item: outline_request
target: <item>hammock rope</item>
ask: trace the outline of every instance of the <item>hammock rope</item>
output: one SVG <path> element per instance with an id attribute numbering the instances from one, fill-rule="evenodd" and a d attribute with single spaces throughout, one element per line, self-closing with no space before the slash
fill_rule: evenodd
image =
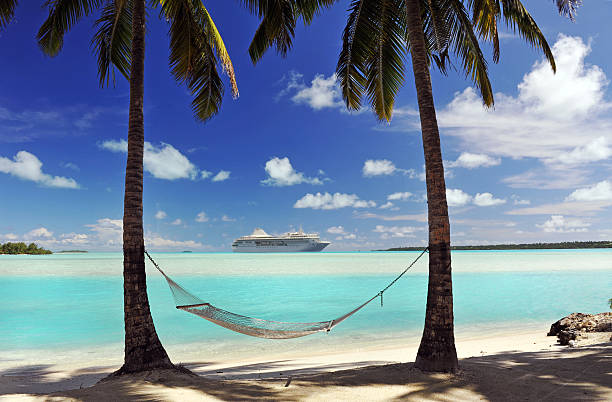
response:
<path id="1" fill-rule="evenodd" d="M 301 337 L 319 332 L 328 332 L 336 326 L 356 313 L 378 297 L 380 297 L 381 307 L 383 303 L 383 293 L 393 285 L 409 270 L 413 267 L 416 263 L 429 249 L 425 248 L 411 264 L 384 288 L 371 298 L 347 313 L 335 319 L 327 321 L 306 323 L 273 321 L 245 316 L 233 313 L 216 307 L 194 295 L 170 278 L 153 259 L 145 249 L 145 254 L 168 283 L 175 302 L 176 308 L 196 315 L 218 325 L 236 332 L 251 336 L 270 339 L 285 339 Z"/>

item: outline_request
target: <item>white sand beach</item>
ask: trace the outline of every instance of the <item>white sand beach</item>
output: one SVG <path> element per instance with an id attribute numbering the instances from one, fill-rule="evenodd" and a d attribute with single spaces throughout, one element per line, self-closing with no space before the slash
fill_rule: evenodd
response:
<path id="1" fill-rule="evenodd" d="M 422 373 L 412 367 L 418 345 L 418 339 L 409 339 L 406 344 L 397 344 L 384 348 L 349 350 L 310 356 L 307 351 L 245 360 L 235 359 L 211 362 L 198 350 L 168 350 L 174 362 L 179 362 L 198 376 L 165 371 L 148 372 L 97 382 L 121 366 L 122 350 L 116 350 L 103 358 L 99 355 L 92 359 L 83 354 L 55 363 L 46 357 L 43 363 L 33 355 L 13 359 L 5 354 L 1 362 L 0 400 L 166 400 L 171 401 L 268 399 L 277 400 L 524 400 L 612 400 L 612 345 L 609 332 L 582 341 L 579 347 L 571 348 L 556 345 L 556 338 L 545 336 L 548 328 L 535 331 L 531 328 L 502 334 L 484 334 L 466 337 L 458 336 L 456 344 L 461 366 L 460 372 L 454 375 Z"/>

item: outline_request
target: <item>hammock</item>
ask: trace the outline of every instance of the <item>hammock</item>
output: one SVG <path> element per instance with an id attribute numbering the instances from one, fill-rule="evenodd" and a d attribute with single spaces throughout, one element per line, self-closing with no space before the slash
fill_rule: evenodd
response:
<path id="1" fill-rule="evenodd" d="M 383 303 L 383 293 L 405 274 L 420 258 L 427 251 L 426 247 L 421 254 L 396 278 L 374 296 L 351 311 L 335 319 L 327 321 L 306 323 L 286 322 L 281 322 L 249 317 L 233 313 L 216 307 L 192 294 L 169 277 L 164 272 L 145 250 L 146 255 L 167 281 L 174 299 L 176 308 L 196 315 L 218 325 L 239 333 L 251 336 L 270 339 L 285 339 L 301 337 L 319 332 L 328 332 L 337 325 L 359 311 L 375 299 L 380 297 L 381 307 Z"/>

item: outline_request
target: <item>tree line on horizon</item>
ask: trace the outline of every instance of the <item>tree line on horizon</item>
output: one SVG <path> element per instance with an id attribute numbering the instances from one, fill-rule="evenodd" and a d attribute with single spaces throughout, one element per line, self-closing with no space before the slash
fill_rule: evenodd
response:
<path id="1" fill-rule="evenodd" d="M 430 68 L 434 67 L 445 75 L 451 66 L 451 55 L 460 61 L 457 66 L 479 89 L 485 106 L 490 107 L 494 102 L 486 61 L 480 48 L 479 40 L 492 46 L 494 63 L 499 61 L 500 51 L 498 24 L 502 22 L 543 54 L 555 71 L 554 58 L 543 34 L 520 0 L 351 0 L 336 71 L 345 103 L 349 110 L 359 110 L 365 98 L 379 121 L 391 121 L 395 99 L 406 78 L 405 65 L 410 55 L 419 108 L 425 163 L 428 204 L 429 250 L 429 278 L 425 325 L 414 367 L 429 371 L 455 372 L 459 367 L 455 348 L 451 266 L 450 228 L 439 134 L 431 84 Z M 130 87 L 128 141 L 123 220 L 125 362 L 116 374 L 121 374 L 158 368 L 175 368 L 158 338 L 151 316 L 146 288 L 142 210 L 144 126 L 143 108 L 146 17 L 147 0 L 45 0 L 50 13 L 37 34 L 38 45 L 46 55 L 55 56 L 62 50 L 64 33 L 83 18 L 97 13 L 92 48 L 98 62 L 98 76 L 101 87 L 115 82 L 115 70 L 127 79 Z M 238 88 L 231 60 L 215 24 L 201 0 L 158 0 L 148 2 L 169 25 L 170 49 L 169 64 L 176 81 L 187 86 L 193 96 L 192 107 L 196 119 L 206 121 L 220 111 L 225 86 L 219 76 L 218 65 L 228 75 L 233 96 L 238 97 Z M 247 50 L 255 65 L 272 46 L 283 57 L 292 47 L 297 21 L 307 24 L 338 0 L 238 0 L 261 21 Z M 9 25 L 14 15 L 18 0 L 0 0 L 0 32 Z M 573 17 L 580 0 L 553 0 L 561 14 Z"/>
<path id="2" fill-rule="evenodd" d="M 34 243 L 27 244 L 23 242 L 8 242 L 0 245 L 0 254 L 28 254 L 35 255 L 52 254 L 52 251 L 43 248 Z"/>

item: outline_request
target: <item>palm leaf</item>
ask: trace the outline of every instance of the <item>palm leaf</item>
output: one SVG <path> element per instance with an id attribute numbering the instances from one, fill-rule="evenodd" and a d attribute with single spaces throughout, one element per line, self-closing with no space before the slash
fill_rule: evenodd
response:
<path id="1" fill-rule="evenodd" d="M 466 9 L 460 0 L 440 0 L 440 9 L 449 11 L 448 15 L 450 28 L 452 35 L 451 41 L 452 52 L 461 60 L 463 72 L 469 76 L 480 91 L 483 102 L 486 106 L 491 106 L 494 104 L 493 91 L 488 75 L 488 70 L 487 63 L 483 55 Z"/>
<path id="2" fill-rule="evenodd" d="M 39 30 L 37 37 L 38 43 L 44 53 L 50 56 L 54 56 L 58 54 L 63 45 L 63 37 L 66 32 L 83 17 L 89 15 L 103 3 L 103 0 L 48 0 L 43 4 L 49 8 L 49 15 Z"/>
<path id="3" fill-rule="evenodd" d="M 491 42 L 493 46 L 493 59 L 496 64 L 499 60 L 500 50 L 497 22 L 498 19 L 501 15 L 500 5 L 498 0 L 470 0 L 468 6 L 472 11 L 473 16 L 472 23 L 477 30 L 480 37 L 487 41 Z"/>
<path id="4" fill-rule="evenodd" d="M 261 18 L 261 22 L 257 30 L 249 47 L 249 54 L 253 63 L 256 64 L 270 47 L 274 47 L 281 57 L 285 57 L 287 53 L 292 47 L 292 42 L 295 34 L 295 30 L 298 19 L 302 18 L 305 24 L 310 24 L 315 15 L 319 14 L 321 10 L 332 5 L 338 0 L 239 0 L 252 14 Z"/>
<path id="5" fill-rule="evenodd" d="M 560 14 L 566 16 L 571 20 L 574 21 L 577 12 L 577 8 L 582 4 L 582 0 L 556 0 L 556 4 Z"/>
<path id="6" fill-rule="evenodd" d="M 204 122 L 219 111 L 223 96 L 224 90 L 217 68 L 218 58 L 230 79 L 234 95 L 238 96 L 238 92 L 233 67 L 222 40 L 209 14 L 199 0 L 160 0 L 162 17 L 170 22 L 170 55 L 169 59 L 171 70 L 177 81 L 185 83 L 193 95 L 192 108 L 196 117 Z"/>
<path id="7" fill-rule="evenodd" d="M 507 26 L 511 27 L 515 33 L 518 31 L 519 35 L 535 48 L 541 50 L 549 62 L 553 71 L 556 71 L 556 66 L 553 54 L 543 34 L 540 30 L 535 21 L 520 1 L 521 0 L 501 0 L 503 11 L 503 17 Z"/>
<path id="8" fill-rule="evenodd" d="M 375 28 L 369 21 L 367 17 L 374 2 L 367 0 L 353 0 L 349 9 L 350 13 L 344 30 L 343 37 L 342 47 L 336 69 L 336 73 L 339 80 L 343 98 L 349 110 L 358 110 L 361 106 L 361 100 L 365 92 L 367 81 L 365 74 L 366 68 L 366 61 L 373 45 L 372 39 L 374 36 Z"/>
<path id="9" fill-rule="evenodd" d="M 12 19 L 14 15 L 15 9 L 17 5 L 17 0 L 0 0 L 0 31 L 9 24 Z"/>
<path id="10" fill-rule="evenodd" d="M 379 120 L 391 121 L 395 98 L 404 81 L 404 63 L 405 49 L 404 34 L 406 29 L 404 20 L 399 18 L 402 14 L 402 0 L 379 0 L 376 9 L 376 13 L 370 14 L 372 24 L 376 26 L 376 35 L 374 39 L 374 46 L 366 61 L 367 94 L 371 104 Z"/>
<path id="11" fill-rule="evenodd" d="M 113 85 L 115 82 L 115 72 L 113 66 L 129 81 L 131 62 L 132 32 L 132 0 L 115 0 L 104 5 L 100 18 L 94 23 L 98 29 L 91 41 L 91 45 L 97 57 L 98 71 L 100 86 L 108 85 L 112 74 Z"/>

